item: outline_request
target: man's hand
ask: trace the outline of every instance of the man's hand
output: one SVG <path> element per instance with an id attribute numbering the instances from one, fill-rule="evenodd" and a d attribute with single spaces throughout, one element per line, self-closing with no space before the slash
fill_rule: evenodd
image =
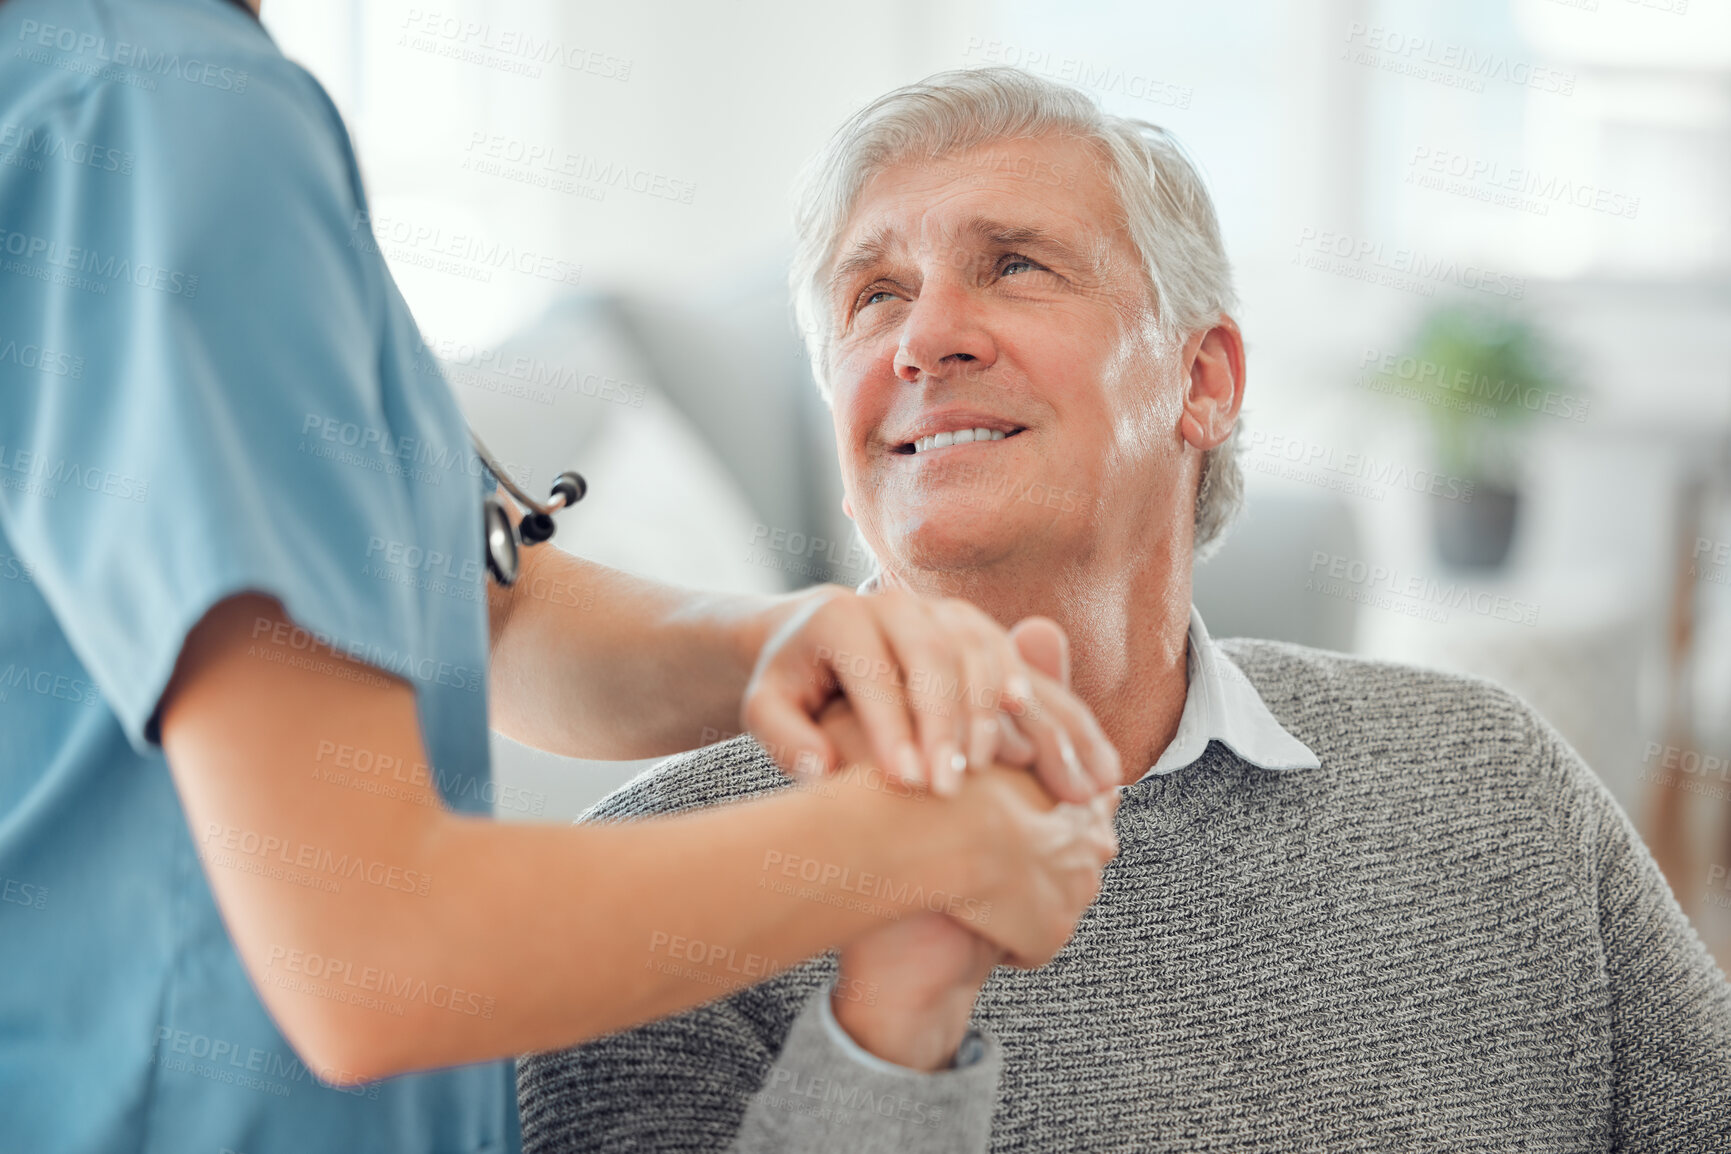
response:
<path id="1" fill-rule="evenodd" d="M 994 968 L 1008 959 L 1005 952 L 954 918 L 940 913 L 925 913 L 869 933 L 849 944 L 841 953 L 840 978 L 831 1005 L 837 1021 L 859 1045 L 880 1058 L 914 1069 L 932 1071 L 947 1067 L 966 1033 L 977 994 Z M 1068 646 L 1061 632 L 1048 622 L 1031 620 L 1011 632 L 1020 653 L 1041 673 L 1064 685 L 1068 682 Z M 822 724 L 847 755 L 864 753 L 858 729 L 842 704 L 825 713 Z M 870 1002 L 841 996 L 840 991 L 872 988 L 878 992 Z"/>
<path id="2" fill-rule="evenodd" d="M 928 912 L 912 916 L 861 937 L 842 951 L 840 976 L 831 1005 L 837 1021 L 860 1046 L 878 1057 L 912 1069 L 933 1071 L 947 1067 L 965 1035 L 977 995 L 990 973 L 1004 960 L 1005 952 L 945 914 Z M 843 991 L 874 990 L 872 1001 L 843 995 Z"/>
<path id="3" fill-rule="evenodd" d="M 833 699 L 845 698 L 862 727 L 875 764 L 912 785 L 929 784 L 938 795 L 954 794 L 964 768 L 982 769 L 996 762 L 1032 766 L 1048 790 L 1061 801 L 1083 802 L 1120 784 L 1119 756 L 1089 711 L 1057 677 L 1030 665 L 1002 627 L 975 606 L 959 599 L 933 599 L 895 590 L 863 596 L 829 585 L 810 592 L 764 644 L 745 696 L 742 716 L 746 726 L 789 772 L 815 772 L 838 764 L 833 739 L 814 720 Z"/>

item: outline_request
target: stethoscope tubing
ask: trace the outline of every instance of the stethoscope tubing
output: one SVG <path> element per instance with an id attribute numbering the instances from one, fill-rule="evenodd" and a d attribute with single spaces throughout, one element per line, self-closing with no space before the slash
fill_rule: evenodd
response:
<path id="1" fill-rule="evenodd" d="M 585 479 L 574 470 L 561 473 L 552 486 L 549 502 L 543 503 L 530 497 L 498 462 L 472 427 L 468 433 L 477 456 L 499 483 L 526 510 L 514 528 L 496 497 L 490 494 L 484 500 L 484 544 L 489 572 L 501 586 L 511 586 L 517 577 L 519 545 L 533 545 L 552 538 L 555 529 L 554 514 L 582 500 L 588 490 Z"/>

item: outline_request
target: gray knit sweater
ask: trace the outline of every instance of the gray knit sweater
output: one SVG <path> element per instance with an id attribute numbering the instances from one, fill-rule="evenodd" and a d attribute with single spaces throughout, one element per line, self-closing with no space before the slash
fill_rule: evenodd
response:
<path id="1" fill-rule="evenodd" d="M 1038 971 L 996 970 L 978 1001 L 974 1023 L 1001 1042 L 1003 1060 L 989 1142 L 993 1151 L 1731 1151 L 1731 989 L 1684 916 L 1624 813 L 1561 737 L 1522 702 L 1494 684 L 1269 642 L 1221 641 L 1285 728 L 1319 755 L 1321 769 L 1276 773 L 1253 768 L 1216 742 L 1190 767 L 1128 788 L 1117 819 L 1121 850 L 1073 941 Z M 690 1013 L 522 1063 L 519 1084 L 526 1151 L 721 1151 L 728 1147 L 803 1005 L 836 971 L 831 955 Z M 675 759 L 605 801 L 596 817 L 654 815 L 783 787 L 785 779 L 755 744 L 740 739 Z"/>

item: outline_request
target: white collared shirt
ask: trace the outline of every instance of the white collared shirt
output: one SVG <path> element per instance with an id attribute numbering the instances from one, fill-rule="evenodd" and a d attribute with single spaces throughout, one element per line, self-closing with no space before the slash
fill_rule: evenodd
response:
<path id="1" fill-rule="evenodd" d="M 1243 672 L 1220 652 L 1208 633 L 1198 610 L 1192 605 L 1188 639 L 1188 689 L 1177 732 L 1153 767 L 1140 776 L 1163 775 L 1186 767 L 1202 756 L 1211 740 L 1220 741 L 1244 760 L 1269 771 L 1320 767 L 1317 755 L 1280 725 Z"/>
<path id="2" fill-rule="evenodd" d="M 1140 776 L 1162 775 L 1187 767 L 1202 756 L 1211 740 L 1218 740 L 1246 761 L 1269 771 L 1321 767 L 1315 754 L 1280 725 L 1243 672 L 1220 652 L 1208 633 L 1198 610 L 1192 605 L 1187 648 L 1187 695 L 1177 732 L 1153 767 Z M 814 995 L 822 1004 L 817 1011 L 832 1044 L 859 1064 L 873 1070 L 903 1074 L 918 1073 L 875 1056 L 856 1043 L 834 1018 L 828 985 Z M 982 1051 L 977 1032 L 971 1030 L 957 1056 L 957 1066 L 968 1066 Z"/>

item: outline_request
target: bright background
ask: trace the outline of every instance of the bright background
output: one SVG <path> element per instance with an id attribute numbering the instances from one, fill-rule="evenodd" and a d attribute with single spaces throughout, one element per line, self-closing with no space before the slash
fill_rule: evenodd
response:
<path id="1" fill-rule="evenodd" d="M 504 459 L 525 464 L 536 487 L 573 463 L 590 477 L 593 497 L 564 520 L 561 545 L 666 580 L 747 591 L 863 577 L 839 514 L 833 456 L 784 303 L 790 184 L 798 167 L 852 110 L 886 90 L 941 69 L 1007 62 L 1083 83 L 1112 111 L 1160 122 L 1178 134 L 1210 180 L 1236 267 L 1249 346 L 1249 515 L 1221 557 L 1198 572 L 1197 595 L 1216 633 L 1254 632 L 1495 677 L 1531 700 L 1563 730 L 1635 818 L 1701 929 L 1725 958 L 1731 926 L 1724 756 L 1731 751 L 1731 569 L 1712 557 L 1731 532 L 1725 477 L 1731 384 L 1731 8 L 1722 0 L 1266 0 L 1025 3 L 1012 0 L 886 0 L 867 6 L 788 0 L 646 0 L 630 4 L 536 0 L 266 0 L 265 24 L 327 86 L 352 128 L 384 251 L 476 424 Z M 1369 390 L 1378 360 L 1411 354 L 1425 311 L 1457 297 L 1514 312 L 1556 350 L 1551 392 L 1588 407 L 1584 421 L 1540 413 L 1519 427 L 1519 512 L 1503 564 L 1466 570 L 1438 555 L 1426 494 L 1340 463 L 1366 451 L 1407 478 L 1438 467 L 1426 429 L 1435 406 Z M 1536 607 L 1531 625 L 1417 600 L 1317 591 L 1317 553 Z M 547 794 L 549 815 L 573 814 L 636 767 L 569 764 L 498 740 L 500 776 Z M 586 171 L 623 169 L 675 191 L 660 197 L 588 180 L 551 188 L 536 164 L 503 160 L 532 151 Z M 1398 254 L 1490 277 L 1501 296 L 1425 275 L 1376 281 Z M 535 392 L 498 369 L 516 355 L 579 384 Z M 533 270 L 581 266 L 576 288 Z M 502 249 L 532 271 L 488 263 Z"/>

